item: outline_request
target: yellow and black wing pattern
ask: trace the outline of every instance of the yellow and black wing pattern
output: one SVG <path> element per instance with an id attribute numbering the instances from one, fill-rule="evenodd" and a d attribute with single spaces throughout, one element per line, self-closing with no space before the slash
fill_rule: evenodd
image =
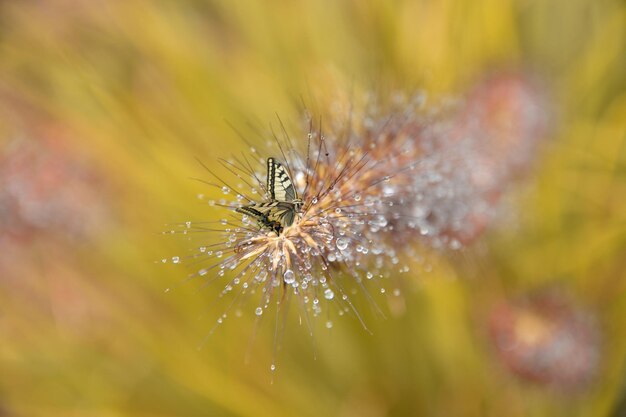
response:
<path id="1" fill-rule="evenodd" d="M 267 191 L 271 201 L 292 202 L 297 199 L 297 192 L 287 169 L 279 161 L 271 157 L 267 159 Z"/>
<path id="2" fill-rule="evenodd" d="M 259 227 L 270 230 L 274 232 L 278 235 L 282 234 L 283 227 L 281 222 L 277 220 L 272 219 L 268 216 L 271 210 L 261 205 L 267 204 L 269 203 L 254 203 L 247 206 L 240 207 L 235 210 L 238 212 L 244 214 L 254 219 Z"/>
<path id="3" fill-rule="evenodd" d="M 266 183 L 267 193 L 270 201 L 266 202 L 256 202 L 236 209 L 237 212 L 247 215 L 255 219 L 258 225 L 262 228 L 268 229 L 280 235 L 284 229 L 292 225 L 302 205 L 302 200 L 298 197 L 297 192 L 288 171 L 285 166 L 272 157 L 267 159 L 267 178 Z"/>

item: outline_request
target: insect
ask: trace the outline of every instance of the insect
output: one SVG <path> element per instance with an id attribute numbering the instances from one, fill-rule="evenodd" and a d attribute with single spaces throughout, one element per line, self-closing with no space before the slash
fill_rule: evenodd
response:
<path id="1" fill-rule="evenodd" d="M 236 209 L 237 212 L 247 215 L 255 219 L 260 227 L 269 229 L 280 235 L 284 229 L 292 225 L 303 204 L 302 200 L 298 197 L 297 192 L 289 174 L 285 166 L 270 156 L 267 160 L 267 173 L 266 188 L 270 201 L 250 204 Z"/>

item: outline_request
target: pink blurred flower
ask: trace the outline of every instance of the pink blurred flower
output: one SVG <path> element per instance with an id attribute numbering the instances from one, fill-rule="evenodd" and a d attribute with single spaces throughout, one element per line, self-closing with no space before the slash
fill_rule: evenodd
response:
<path id="1" fill-rule="evenodd" d="M 509 370 L 522 379 L 539 384 L 548 385 L 567 390 L 583 387 L 594 376 L 598 369 L 601 355 L 600 332 L 597 322 L 591 313 L 576 304 L 562 293 L 552 290 L 548 290 L 522 298 L 504 301 L 491 312 L 489 325 L 492 341 L 498 357 Z"/>
<path id="2" fill-rule="evenodd" d="M 108 205 L 106 201 L 106 188 L 103 182 L 93 169 L 74 152 L 69 147 L 54 130 L 46 130 L 47 137 L 13 139 L 0 152 L 0 228 L 2 234 L 13 239 L 29 239 L 43 233 L 69 238 L 86 238 L 92 236 L 99 231 L 108 215 Z"/>

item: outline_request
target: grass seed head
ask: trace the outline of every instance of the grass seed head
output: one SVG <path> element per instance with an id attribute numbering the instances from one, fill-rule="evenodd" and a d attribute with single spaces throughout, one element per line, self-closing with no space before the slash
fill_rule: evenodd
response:
<path id="1" fill-rule="evenodd" d="M 255 311 L 259 315 L 276 301 L 280 305 L 285 298 L 295 296 L 307 314 L 319 315 L 324 302 L 334 300 L 340 312 L 356 312 L 352 299 L 354 294 L 367 291 L 365 282 L 378 278 L 381 293 L 385 292 L 384 279 L 409 270 L 407 259 L 416 258 L 420 247 L 460 249 L 480 236 L 493 218 L 499 198 L 522 165 L 522 159 L 529 160 L 540 128 L 535 109 L 541 102 L 521 78 L 500 78 L 482 85 L 465 101 L 445 101 L 426 107 L 423 93 L 407 98 L 395 97 L 391 105 L 381 105 L 372 101 L 362 112 L 352 109 L 348 118 L 329 117 L 328 128 L 308 117 L 308 135 L 291 138 L 281 123 L 283 135 L 261 151 L 251 147 L 251 155 L 222 162 L 223 167 L 233 175 L 228 180 L 217 176 L 215 185 L 225 197 L 208 203 L 227 212 L 230 217 L 222 219 L 216 229 L 201 227 L 199 231 L 210 229 L 220 234 L 221 241 L 193 256 L 216 263 L 199 271 L 200 276 L 216 269 L 218 278 L 230 269 L 232 277 L 222 292 L 222 296 L 239 287 L 238 299 L 260 292 L 260 300 Z M 272 203 L 266 184 L 265 160 L 272 157 L 283 164 L 302 202 L 292 223 L 276 226 L 269 213 L 268 218 L 232 212 L 240 208 Z M 499 99 L 504 109 L 494 122 L 489 116 Z M 498 135 L 511 136 L 515 133 L 518 137 L 499 139 Z"/>

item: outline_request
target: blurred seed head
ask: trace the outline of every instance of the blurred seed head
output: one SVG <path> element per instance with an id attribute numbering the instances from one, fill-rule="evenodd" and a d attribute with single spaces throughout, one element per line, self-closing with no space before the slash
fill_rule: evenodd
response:
<path id="1" fill-rule="evenodd" d="M 450 118 L 439 121 L 428 136 L 422 161 L 425 171 L 417 178 L 414 193 L 418 201 L 415 206 L 416 216 L 421 218 L 420 230 L 432 246 L 457 249 L 466 246 L 477 240 L 490 225 L 498 211 L 501 197 L 513 187 L 514 181 L 535 164 L 542 140 L 547 135 L 549 107 L 546 95 L 538 86 L 537 82 L 528 75 L 508 72 L 493 74 L 474 87 L 465 100 L 458 103 L 452 115 L 445 115 Z"/>
<path id="2" fill-rule="evenodd" d="M 94 320 L 105 316 L 110 311 L 100 304 L 101 298 L 91 296 L 96 292 L 91 286 L 93 282 L 86 280 L 77 260 L 82 252 L 76 249 L 94 240 L 112 222 L 107 183 L 77 148 L 73 147 L 65 129 L 32 117 L 28 133 L 24 132 L 24 136 L 8 140 L 0 145 L 0 290 L 12 296 L 7 309 L 14 308 L 27 316 L 46 317 L 54 321 L 56 331 L 84 336 L 98 330 Z"/>
<path id="3" fill-rule="evenodd" d="M 93 170 L 72 151 L 56 130 L 50 129 L 43 132 L 46 136 L 35 138 L 22 138 L 9 141 L 0 151 L 0 229 L 5 238 L 27 240 L 42 234 L 48 234 L 71 239 L 82 239 L 92 237 L 103 225 L 107 216 L 107 205 L 104 197 L 106 188 Z"/>
<path id="4" fill-rule="evenodd" d="M 579 389 L 585 386 L 598 371 L 601 357 L 600 334 L 597 321 L 591 313 L 577 304 L 563 293 L 550 289 L 523 297 L 501 302 L 490 314 L 490 330 L 492 342 L 499 359 L 513 374 L 524 380 L 538 384 L 551 386 L 564 391 Z"/>

